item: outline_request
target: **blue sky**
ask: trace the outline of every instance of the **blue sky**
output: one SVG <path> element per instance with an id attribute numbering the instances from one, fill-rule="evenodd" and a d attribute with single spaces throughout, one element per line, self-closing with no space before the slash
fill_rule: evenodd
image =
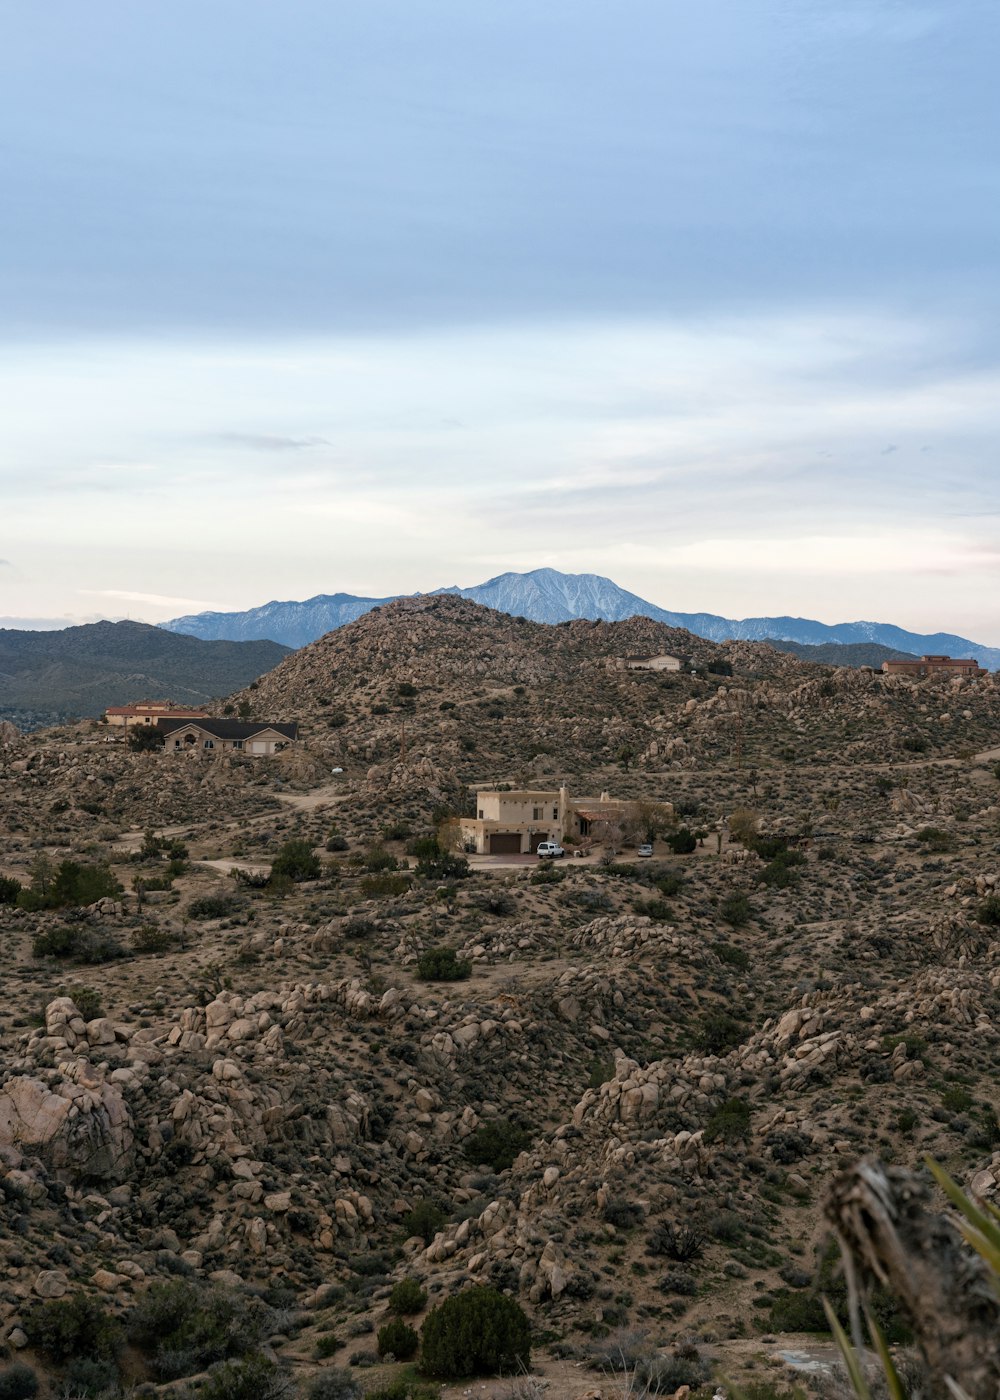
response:
<path id="1" fill-rule="evenodd" d="M 542 566 L 604 573 L 665 607 L 740 615 L 787 612 L 835 621 L 867 617 L 999 643 L 1000 202 L 995 71 L 1000 13 L 989 3 L 849 0 L 552 1 L 378 0 L 266 3 L 55 0 L 35 8 L 0 1 L 0 618 L 60 621 L 129 614 L 155 621 L 192 610 L 340 590 L 381 593 L 478 582 L 497 571 Z"/>

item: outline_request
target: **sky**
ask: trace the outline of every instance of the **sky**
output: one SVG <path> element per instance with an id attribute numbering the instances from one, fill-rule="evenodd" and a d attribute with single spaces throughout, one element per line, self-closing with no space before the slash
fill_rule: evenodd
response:
<path id="1" fill-rule="evenodd" d="M 1000 645 L 1000 92 L 995 81 L 1000 11 L 992 0 L 545 0 L 170 0 L 49 0 L 43 7 L 0 1 L 0 626 L 40 627 L 127 616 L 148 621 L 338 591 L 378 596 L 480 582 L 500 572 L 546 567 L 600 574 L 671 610 L 879 621 Z"/>

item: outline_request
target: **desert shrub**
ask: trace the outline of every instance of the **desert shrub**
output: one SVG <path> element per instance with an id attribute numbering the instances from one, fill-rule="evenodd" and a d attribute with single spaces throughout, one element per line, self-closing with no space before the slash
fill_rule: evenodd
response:
<path id="1" fill-rule="evenodd" d="M 417 686 L 409 682 L 400 682 L 397 686 L 397 693 L 400 697 L 407 698 L 411 698 L 417 695 L 418 691 Z"/>
<path id="2" fill-rule="evenodd" d="M 227 917 L 242 909 L 242 902 L 230 895 L 219 894 L 202 896 L 194 900 L 188 905 L 186 913 L 191 918 L 199 921 Z"/>
<path id="3" fill-rule="evenodd" d="M 974 1106 L 974 1098 L 963 1086 L 953 1085 L 944 1089 L 941 1094 L 941 1100 L 943 1107 L 954 1113 L 966 1113 Z"/>
<path id="4" fill-rule="evenodd" d="M 238 867 L 232 867 L 229 872 L 229 877 L 238 887 L 248 889 L 265 889 L 273 883 L 273 877 L 269 871 L 257 870 L 249 870 Z M 287 880 L 291 884 L 287 877 L 278 877 Z"/>
<path id="5" fill-rule="evenodd" d="M 417 1332 L 400 1318 L 394 1318 L 377 1331 L 377 1350 L 380 1357 L 390 1355 L 395 1359 L 401 1361 L 410 1360 L 415 1355 L 419 1345 L 419 1338 Z"/>
<path id="6" fill-rule="evenodd" d="M 977 906 L 975 914 L 976 921 L 982 924 L 993 927 L 1000 926 L 1000 895 L 990 895 Z"/>
<path id="7" fill-rule="evenodd" d="M 795 878 L 795 868 L 804 864 L 806 859 L 802 851 L 786 848 L 777 853 L 769 862 L 759 876 L 761 883 L 773 888 L 787 888 Z"/>
<path id="8" fill-rule="evenodd" d="M 603 1210 L 603 1220 L 617 1229 L 626 1230 L 631 1229 L 641 1223 L 644 1218 L 644 1212 L 642 1207 L 635 1203 L 613 1200 L 607 1201 Z"/>
<path id="9" fill-rule="evenodd" d="M 32 945 L 33 956 L 37 958 L 50 957 L 92 965 L 102 964 L 125 956 L 127 951 L 111 934 L 84 926 L 71 927 L 63 926 L 41 932 L 34 937 Z"/>
<path id="10" fill-rule="evenodd" d="M 141 954 L 166 952 L 174 950 L 177 946 L 177 936 L 173 931 L 150 924 L 146 924 L 132 931 L 130 935 L 130 941 L 134 951 Z"/>
<path id="11" fill-rule="evenodd" d="M 395 855 L 385 849 L 381 842 L 375 842 L 368 849 L 363 858 L 364 868 L 371 873 L 378 873 L 397 870 L 398 861 Z"/>
<path id="12" fill-rule="evenodd" d="M 901 742 L 901 747 L 908 752 L 923 753 L 927 751 L 929 747 L 928 741 L 924 737 L 917 735 L 910 735 L 903 738 Z"/>
<path id="13" fill-rule="evenodd" d="M 271 879 L 286 878 L 295 883 L 318 879 L 322 872 L 320 860 L 314 853 L 311 844 L 303 839 L 291 839 L 283 844 L 276 855 L 271 867 Z"/>
<path id="14" fill-rule="evenodd" d="M 750 957 L 744 949 L 723 940 L 712 945 L 712 949 L 720 960 L 727 965 L 743 971 L 750 966 Z"/>
<path id="15" fill-rule="evenodd" d="M 305 1393 L 305 1400 L 360 1400 L 362 1388 L 348 1368 L 334 1367 L 319 1372 L 308 1383 Z"/>
<path id="16" fill-rule="evenodd" d="M 517 906 L 510 894 L 502 890 L 488 890 L 479 896 L 477 903 L 478 908 L 484 912 L 499 917 L 505 917 L 514 914 Z"/>
<path id="17" fill-rule="evenodd" d="M 0 1371 L 0 1400 L 31 1400 L 37 1394 L 38 1386 L 37 1376 L 33 1368 L 22 1363 L 17 1362 Z"/>
<path id="18" fill-rule="evenodd" d="M 360 887 L 362 893 L 365 897 L 374 899 L 395 897 L 404 893 L 410 888 L 410 880 L 408 875 L 385 872 L 377 874 L 371 874 L 361 878 Z"/>
<path id="19" fill-rule="evenodd" d="M 270 1331 L 271 1311 L 260 1300 L 218 1288 L 207 1288 L 182 1279 L 152 1286 L 137 1302 L 127 1319 L 129 1339 L 150 1358 L 150 1369 L 158 1380 L 171 1380 L 195 1373 L 216 1362 L 246 1355 L 256 1349 Z"/>
<path id="20" fill-rule="evenodd" d="M 59 1365 L 78 1358 L 97 1360 L 115 1360 L 122 1349 L 123 1335 L 120 1323 L 96 1300 L 81 1293 L 66 1299 L 40 1301 L 30 1306 L 23 1315 L 23 1327 L 31 1346 L 48 1360 Z"/>
<path id="21" fill-rule="evenodd" d="M 674 916 L 674 912 L 670 905 L 663 899 L 652 899 L 648 900 L 636 900 L 635 905 L 636 912 L 657 922 L 667 922 Z"/>
<path id="22" fill-rule="evenodd" d="M 721 918 L 734 927 L 740 927 L 746 924 L 750 919 L 752 912 L 750 904 L 746 895 L 740 892 L 733 892 L 727 896 L 720 902 L 719 911 Z"/>
<path id="23" fill-rule="evenodd" d="M 696 1295 L 698 1290 L 697 1281 L 692 1274 L 684 1270 L 666 1270 L 661 1276 L 657 1285 L 659 1291 L 667 1295 L 690 1296 Z"/>
<path id="24" fill-rule="evenodd" d="M 689 1263 L 700 1257 L 703 1252 L 705 1242 L 704 1235 L 692 1226 L 666 1223 L 659 1226 L 651 1232 L 647 1244 L 647 1254 L 664 1256 L 678 1263 Z"/>
<path id="25" fill-rule="evenodd" d="M 438 846 L 438 854 L 424 856 L 419 859 L 416 868 L 416 874 L 422 878 L 441 881 L 468 878 L 472 872 L 468 861 L 464 856 L 442 850 Z"/>
<path id="26" fill-rule="evenodd" d="M 430 1312 L 421 1329 L 421 1369 L 427 1375 L 444 1379 L 486 1374 L 511 1373 L 527 1368 L 530 1363 L 530 1329 L 527 1317 L 514 1300 L 488 1286 L 476 1286 L 448 1299 Z"/>
<path id="27" fill-rule="evenodd" d="M 695 1047 L 709 1054 L 721 1054 L 740 1043 L 745 1034 L 746 1028 L 744 1024 L 728 1012 L 709 1012 L 695 1032 Z"/>
<path id="28" fill-rule="evenodd" d="M 15 878 L 0 876 L 0 905 L 16 905 L 23 888 L 20 881 Z"/>
<path id="29" fill-rule="evenodd" d="M 686 827 L 682 826 L 675 831 L 668 834 L 666 838 L 671 850 L 675 854 L 690 854 L 697 848 L 697 837 Z"/>
<path id="30" fill-rule="evenodd" d="M 423 951 L 417 962 L 417 975 L 421 980 L 438 981 L 450 981 L 463 980 L 471 976 L 472 966 L 470 961 L 459 958 L 453 948 L 440 946 Z"/>
<path id="31" fill-rule="evenodd" d="M 533 885 L 545 885 L 559 883 L 568 877 L 566 869 L 547 860 L 531 873 L 529 883 Z"/>
<path id="32" fill-rule="evenodd" d="M 279 1400 L 291 1392 L 291 1383 L 286 1373 L 274 1362 L 258 1353 L 239 1360 L 225 1362 L 214 1369 L 198 1392 L 199 1400 Z"/>
<path id="33" fill-rule="evenodd" d="M 951 851 L 954 847 L 954 840 L 950 833 L 942 829 L 932 826 L 927 826 L 918 830 L 915 834 L 915 839 L 922 844 L 930 851 L 937 853 L 945 853 Z"/>
<path id="34" fill-rule="evenodd" d="M 397 819 L 386 824 L 381 831 L 383 840 L 405 841 L 411 837 L 411 830 L 408 824 L 402 819 Z"/>
<path id="35" fill-rule="evenodd" d="M 769 1150 L 774 1161 L 783 1165 L 790 1165 L 807 1155 L 811 1149 L 811 1141 L 805 1134 L 792 1130 L 772 1132 L 765 1140 L 764 1146 Z"/>
<path id="36" fill-rule="evenodd" d="M 389 1309 L 394 1313 L 400 1315 L 410 1315 L 420 1312 L 426 1304 L 428 1295 L 417 1279 L 407 1278 L 395 1283 L 389 1297 Z"/>
<path id="37" fill-rule="evenodd" d="M 464 1141 L 463 1150 L 466 1159 L 475 1164 L 485 1163 L 495 1171 L 505 1170 L 511 1167 L 516 1157 L 531 1141 L 531 1134 L 523 1128 L 508 1120 L 501 1119 L 482 1125 Z"/>
<path id="38" fill-rule="evenodd" d="M 337 833 L 331 833 L 326 840 L 325 847 L 328 852 L 342 852 L 348 850 L 350 845 L 349 841 L 343 836 Z"/>
<path id="39" fill-rule="evenodd" d="M 712 1113 L 704 1132 L 704 1140 L 708 1143 L 719 1141 L 728 1144 L 748 1140 L 751 1134 L 751 1124 L 750 1107 L 745 1099 L 734 1097 L 729 1099 Z"/>
<path id="40" fill-rule="evenodd" d="M 634 1382 L 640 1393 L 648 1395 L 673 1396 L 677 1390 L 684 1386 L 696 1388 L 709 1378 L 710 1368 L 708 1363 L 696 1353 L 692 1355 L 655 1355 L 644 1358 L 637 1364 L 634 1374 Z"/>
<path id="41" fill-rule="evenodd" d="M 678 894 L 684 885 L 684 876 L 678 871 L 669 871 L 655 878 L 655 886 L 665 898 L 670 898 Z"/>
<path id="42" fill-rule="evenodd" d="M 426 1200 L 420 1202 L 403 1218 L 402 1225 L 407 1236 L 420 1236 L 427 1245 L 431 1244 L 435 1236 L 443 1227 L 447 1219 L 445 1212 L 434 1202 Z"/>
<path id="43" fill-rule="evenodd" d="M 71 997 L 84 1021 L 90 1021 L 105 1015 L 100 993 L 92 987 L 78 986 L 58 987 L 55 995 L 59 997 Z"/>
<path id="44" fill-rule="evenodd" d="M 365 1393 L 365 1400 L 439 1400 L 440 1388 L 431 1384 L 415 1382 L 406 1375 L 401 1375 L 385 1381 Z"/>

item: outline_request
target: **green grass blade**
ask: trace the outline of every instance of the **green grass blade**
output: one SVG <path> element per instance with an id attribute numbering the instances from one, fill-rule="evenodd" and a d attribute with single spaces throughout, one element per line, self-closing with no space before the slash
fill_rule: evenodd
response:
<path id="1" fill-rule="evenodd" d="M 861 1362 L 856 1351 L 846 1335 L 834 1311 L 826 1298 L 823 1298 L 823 1307 L 837 1346 L 843 1359 L 850 1383 L 857 1400 L 872 1400 L 872 1395 L 863 1372 Z"/>
<path id="2" fill-rule="evenodd" d="M 868 1327 L 883 1368 L 890 1400 L 908 1400 L 883 1333 L 875 1318 L 866 1307 L 865 1314 Z"/>

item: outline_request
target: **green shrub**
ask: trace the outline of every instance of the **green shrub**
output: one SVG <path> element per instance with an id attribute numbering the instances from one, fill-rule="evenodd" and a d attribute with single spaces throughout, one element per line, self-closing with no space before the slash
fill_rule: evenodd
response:
<path id="1" fill-rule="evenodd" d="M 38 1380 L 34 1370 L 23 1363 L 16 1362 L 0 1371 L 0 1400 L 31 1400 L 37 1394 Z"/>
<path id="2" fill-rule="evenodd" d="M 396 897 L 406 892 L 410 887 L 411 882 L 409 876 L 404 874 L 385 873 L 367 875 L 360 880 L 360 888 L 363 895 L 367 898 L 375 899 Z"/>
<path id="3" fill-rule="evenodd" d="M 341 1345 L 341 1338 L 335 1333 L 328 1333 L 319 1337 L 316 1342 L 315 1349 L 316 1357 L 322 1359 L 334 1355 L 339 1349 Z"/>
<path id="4" fill-rule="evenodd" d="M 751 1135 L 751 1120 L 750 1105 L 743 1099 L 733 1096 L 713 1112 L 705 1129 L 704 1138 L 706 1143 L 720 1141 L 728 1144 L 748 1140 Z"/>
<path id="5" fill-rule="evenodd" d="M 404 1316 L 419 1313 L 426 1304 L 428 1295 L 416 1278 L 406 1278 L 396 1283 L 391 1291 L 388 1304 L 391 1312 Z"/>
<path id="6" fill-rule="evenodd" d="M 318 879 L 322 873 L 321 861 L 314 853 L 310 843 L 302 839 L 291 839 L 283 844 L 276 855 L 271 868 L 271 879 L 286 878 L 295 883 Z"/>
<path id="7" fill-rule="evenodd" d="M 680 892 L 684 884 L 684 876 L 678 871 L 669 871 L 657 877 L 654 883 L 661 894 L 666 898 L 672 898 Z"/>
<path id="8" fill-rule="evenodd" d="M 171 1380 L 195 1373 L 216 1362 L 246 1355 L 257 1348 L 270 1330 L 271 1312 L 260 1300 L 220 1288 L 209 1288 L 181 1279 L 152 1286 L 142 1295 L 127 1317 L 129 1340 L 149 1357 L 151 1371 L 159 1381 Z"/>
<path id="9" fill-rule="evenodd" d="M 725 941 L 719 941 L 712 945 L 712 949 L 720 960 L 727 965 L 742 971 L 748 968 L 750 964 L 750 957 L 744 949 Z"/>
<path id="10" fill-rule="evenodd" d="M 177 935 L 173 931 L 150 924 L 146 924 L 134 929 L 130 935 L 130 942 L 135 953 L 148 954 L 166 952 L 176 949 L 178 945 Z"/>
<path id="11" fill-rule="evenodd" d="M 438 854 L 422 856 L 418 861 L 416 868 L 417 875 L 425 879 L 441 881 L 468 878 L 472 872 L 468 861 L 464 856 L 438 849 Z"/>
<path id="12" fill-rule="evenodd" d="M 436 1235 L 443 1227 L 447 1219 L 445 1212 L 434 1202 L 426 1200 L 419 1202 L 403 1219 L 402 1224 L 407 1237 L 420 1236 L 426 1245 L 430 1245 Z"/>
<path id="13" fill-rule="evenodd" d="M 427 1375 L 443 1379 L 503 1373 L 512 1374 L 530 1366 L 530 1327 L 524 1312 L 514 1300 L 488 1286 L 476 1286 L 448 1299 L 430 1312 L 421 1329 L 421 1370 Z"/>
<path id="14" fill-rule="evenodd" d="M 673 854 L 689 854 L 695 851 L 697 844 L 697 838 L 688 828 L 682 826 L 675 831 L 667 835 L 667 841 Z"/>
<path id="15" fill-rule="evenodd" d="M 746 1032 L 746 1027 L 742 1022 L 727 1012 L 710 1012 L 705 1017 L 695 1036 L 695 1045 L 697 1049 L 713 1055 L 721 1054 L 741 1042 Z"/>
<path id="16" fill-rule="evenodd" d="M 954 1113 L 966 1113 L 974 1106 L 974 1100 L 971 1094 L 963 1087 L 955 1085 L 946 1088 L 941 1095 L 942 1106 Z"/>
<path id="17" fill-rule="evenodd" d="M 15 878 L 0 876 L 0 905 L 16 905 L 23 888 L 20 881 Z"/>
<path id="18" fill-rule="evenodd" d="M 23 1326 L 31 1347 L 57 1366 L 79 1357 L 94 1360 L 115 1360 L 120 1353 L 124 1341 L 121 1324 L 96 1300 L 81 1293 L 66 1299 L 40 1301 L 30 1306 L 23 1315 Z"/>
<path id="19" fill-rule="evenodd" d="M 486 1163 L 496 1171 L 506 1170 L 511 1167 L 516 1157 L 533 1140 L 530 1132 L 508 1120 L 496 1120 L 481 1126 L 464 1141 L 463 1150 L 466 1159 L 475 1164 Z"/>
<path id="20" fill-rule="evenodd" d="M 83 1020 L 88 1022 L 104 1016 L 104 1010 L 100 994 L 96 989 L 85 986 L 69 986 L 58 988 L 55 995 L 59 997 L 70 997 L 78 1009 Z"/>
<path id="21" fill-rule="evenodd" d="M 455 949 L 441 946 L 425 950 L 419 957 L 417 965 L 417 975 L 421 980 L 438 981 L 450 981 L 463 980 L 471 976 L 472 964 L 467 960 L 459 959 Z"/>
<path id="22" fill-rule="evenodd" d="M 419 1338 L 417 1332 L 400 1318 L 394 1318 L 377 1331 L 377 1350 L 380 1357 L 391 1355 L 396 1361 L 408 1361 L 415 1355 L 419 1345 Z"/>
<path id="23" fill-rule="evenodd" d="M 722 919 L 734 927 L 741 927 L 748 922 L 752 914 L 752 910 L 747 896 L 740 892 L 734 892 L 724 898 L 719 905 L 719 912 Z"/>
<path id="24" fill-rule="evenodd" d="M 243 906 L 242 901 L 229 895 L 206 895 L 192 901 L 187 908 L 188 917 L 200 921 L 227 917 L 241 910 Z"/>
<path id="25" fill-rule="evenodd" d="M 1000 926 L 1000 895 L 990 895 L 977 906 L 975 917 L 978 923 L 994 927 Z"/>
<path id="26" fill-rule="evenodd" d="M 360 1400 L 362 1388 L 348 1368 L 333 1367 L 322 1371 L 312 1377 L 307 1386 L 304 1400 Z"/>
<path id="27" fill-rule="evenodd" d="M 63 926 L 39 933 L 33 938 L 32 951 L 35 958 L 52 957 L 93 965 L 108 962 L 126 956 L 126 949 L 110 934 L 84 926 Z"/>
<path id="28" fill-rule="evenodd" d="M 198 1391 L 199 1400 L 279 1400 L 290 1393 L 289 1379 L 277 1364 L 257 1352 L 240 1360 L 227 1362 L 215 1368 Z"/>
<path id="29" fill-rule="evenodd" d="M 337 833 L 331 833 L 326 840 L 326 850 L 331 853 L 336 852 L 342 852 L 348 850 L 350 845 L 349 841 L 343 836 Z"/>

